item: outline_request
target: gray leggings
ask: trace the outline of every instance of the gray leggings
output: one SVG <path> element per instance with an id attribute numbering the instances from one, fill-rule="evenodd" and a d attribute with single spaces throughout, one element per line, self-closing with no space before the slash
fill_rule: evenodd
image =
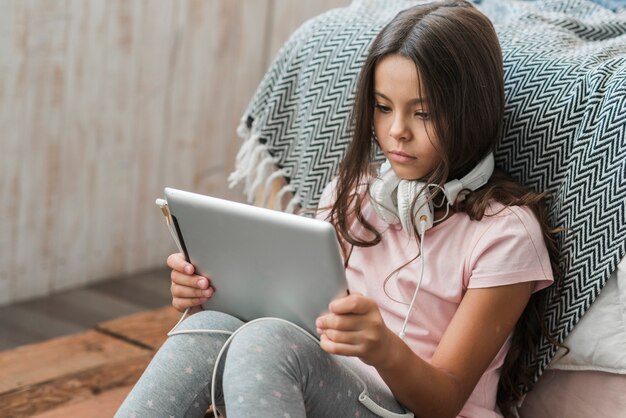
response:
<path id="1" fill-rule="evenodd" d="M 229 418 L 272 417 L 290 418 L 303 417 L 377 417 L 359 402 L 358 397 L 363 391 L 363 385 L 352 373 L 358 374 L 367 387 L 370 398 L 382 407 L 397 413 L 403 413 L 404 409 L 393 397 L 390 391 L 379 379 L 375 379 L 359 369 L 348 365 L 345 357 L 331 355 L 323 351 L 316 342 L 289 324 L 272 320 L 264 320 L 246 325 L 235 336 L 220 361 L 216 384 L 216 406 L 220 412 L 227 413 Z M 116 414 L 118 418 L 167 417 L 202 417 L 211 401 L 211 378 L 217 356 L 228 336 L 220 334 L 184 334 L 170 336 L 157 353 Z M 233 332 L 243 325 L 240 320 L 220 312 L 202 311 L 184 320 L 177 330 L 190 330 L 207 329 Z"/>

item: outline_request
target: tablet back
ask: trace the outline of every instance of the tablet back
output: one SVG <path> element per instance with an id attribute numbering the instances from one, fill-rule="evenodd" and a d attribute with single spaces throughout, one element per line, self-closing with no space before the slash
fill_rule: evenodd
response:
<path id="1" fill-rule="evenodd" d="M 165 188 L 165 197 L 179 233 L 181 244 L 200 275 L 210 276 L 215 290 L 214 296 L 202 306 L 206 309 L 222 311 L 246 321 L 262 317 L 279 317 L 295 323 L 317 336 L 314 321 L 320 313 L 326 310 L 330 301 L 339 294 L 347 289 L 343 264 L 333 225 L 327 222 L 170 188 Z"/>

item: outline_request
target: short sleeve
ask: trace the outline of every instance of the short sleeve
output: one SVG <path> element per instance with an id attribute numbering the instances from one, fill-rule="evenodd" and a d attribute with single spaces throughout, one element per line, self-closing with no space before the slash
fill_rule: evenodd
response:
<path id="1" fill-rule="evenodd" d="M 541 227 L 531 210 L 527 207 L 514 206 L 504 209 L 493 215 L 484 217 L 485 228 L 476 239 L 475 245 L 468 260 L 468 280 L 466 284 L 467 288 L 482 288 L 499 286 L 532 281 L 536 282 L 535 291 L 545 288 L 554 282 L 549 255 L 543 239 Z"/>

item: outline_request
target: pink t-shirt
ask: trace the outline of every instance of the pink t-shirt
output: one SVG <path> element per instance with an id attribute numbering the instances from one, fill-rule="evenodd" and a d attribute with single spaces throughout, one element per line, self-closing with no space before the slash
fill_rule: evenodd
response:
<path id="1" fill-rule="evenodd" d="M 456 213 L 426 231 L 423 244 L 426 263 L 419 292 L 405 332 L 405 343 L 423 359 L 429 362 L 468 288 L 483 288 L 532 281 L 536 281 L 535 292 L 552 284 L 553 279 L 549 256 L 542 237 L 540 226 L 528 207 L 503 208 L 501 204 L 492 204 L 489 213 L 480 221 L 472 221 L 465 213 Z M 363 294 L 376 300 L 386 325 L 396 333 L 400 332 L 421 271 L 421 257 L 387 278 L 393 271 L 415 257 L 420 252 L 416 240 L 404 232 L 399 225 L 387 225 L 377 214 L 368 199 L 363 206 L 363 215 L 382 235 L 381 243 L 372 247 L 353 247 L 346 273 L 350 290 Z M 510 336 L 479 381 L 459 416 L 477 418 L 501 417 L 496 408 L 496 396 L 501 367 L 510 345 Z M 329 206 L 333 200 L 333 181 L 321 196 L 320 207 Z M 359 361 L 360 366 L 378 375 L 375 369 Z M 319 217 L 325 218 L 328 212 L 324 210 Z M 363 229 L 354 229 L 359 234 Z"/>

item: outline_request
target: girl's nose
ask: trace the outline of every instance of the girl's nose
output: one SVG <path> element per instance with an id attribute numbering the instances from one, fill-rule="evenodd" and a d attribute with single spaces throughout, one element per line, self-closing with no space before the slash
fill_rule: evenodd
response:
<path id="1" fill-rule="evenodd" d="M 402 116 L 398 114 L 394 119 L 389 131 L 390 136 L 398 141 L 407 141 L 411 139 L 411 133 L 409 129 L 407 124 Z"/>

